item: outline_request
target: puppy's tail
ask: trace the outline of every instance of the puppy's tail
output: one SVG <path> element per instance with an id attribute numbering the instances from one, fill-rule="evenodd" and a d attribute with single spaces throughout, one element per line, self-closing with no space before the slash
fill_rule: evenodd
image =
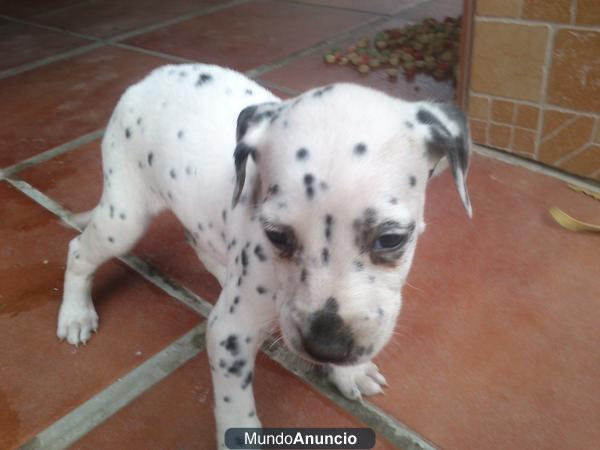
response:
<path id="1" fill-rule="evenodd" d="M 87 211 L 73 214 L 68 216 L 63 219 L 63 224 L 66 226 L 74 226 L 79 229 L 82 230 L 88 225 L 91 220 L 92 214 L 94 209 Z"/>

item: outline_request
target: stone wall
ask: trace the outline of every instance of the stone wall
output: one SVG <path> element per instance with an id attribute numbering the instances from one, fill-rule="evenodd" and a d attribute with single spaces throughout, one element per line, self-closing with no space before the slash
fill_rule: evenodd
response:
<path id="1" fill-rule="evenodd" d="M 600 0 L 477 0 L 473 22 L 470 83 L 468 90 L 468 105 L 473 141 L 532 159 L 584 177 L 600 180 Z"/>

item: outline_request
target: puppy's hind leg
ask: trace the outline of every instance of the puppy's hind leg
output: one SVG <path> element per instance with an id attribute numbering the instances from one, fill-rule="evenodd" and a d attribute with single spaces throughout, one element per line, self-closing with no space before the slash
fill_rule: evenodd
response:
<path id="1" fill-rule="evenodd" d="M 147 206 L 152 203 L 146 194 L 142 180 L 129 177 L 123 169 L 121 174 L 117 173 L 111 175 L 110 181 L 106 181 L 101 202 L 93 211 L 89 223 L 81 234 L 70 242 L 64 282 L 63 300 L 61 305 L 58 319 L 57 336 L 74 345 L 87 342 L 98 326 L 98 317 L 92 302 L 91 293 L 92 278 L 97 268 L 109 259 L 127 253 L 144 233 L 152 215 L 158 211 L 153 211 Z"/>

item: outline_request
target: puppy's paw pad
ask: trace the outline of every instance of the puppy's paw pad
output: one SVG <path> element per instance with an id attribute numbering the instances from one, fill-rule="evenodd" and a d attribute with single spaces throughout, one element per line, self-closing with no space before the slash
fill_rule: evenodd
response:
<path id="1" fill-rule="evenodd" d="M 374 363 L 371 362 L 355 366 L 332 366 L 328 376 L 330 380 L 340 391 L 346 398 L 353 400 L 360 400 L 364 394 L 368 396 L 383 393 L 382 386 L 387 386 L 387 382 Z"/>
<path id="2" fill-rule="evenodd" d="M 98 316 L 90 301 L 90 306 L 75 306 L 61 307 L 58 321 L 57 334 L 58 338 L 62 340 L 66 339 L 70 344 L 74 345 L 85 344 L 91 337 L 92 333 L 97 331 L 98 325 Z"/>

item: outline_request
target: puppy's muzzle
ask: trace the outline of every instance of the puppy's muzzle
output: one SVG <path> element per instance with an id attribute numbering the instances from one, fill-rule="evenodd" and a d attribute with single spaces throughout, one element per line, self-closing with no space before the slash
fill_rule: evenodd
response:
<path id="1" fill-rule="evenodd" d="M 301 333 L 303 347 L 307 354 L 316 361 L 324 363 L 343 363 L 349 359 L 354 346 L 354 340 L 350 329 L 344 322 L 340 315 L 335 312 L 321 310 L 309 316 L 309 322 L 308 333 Z"/>

